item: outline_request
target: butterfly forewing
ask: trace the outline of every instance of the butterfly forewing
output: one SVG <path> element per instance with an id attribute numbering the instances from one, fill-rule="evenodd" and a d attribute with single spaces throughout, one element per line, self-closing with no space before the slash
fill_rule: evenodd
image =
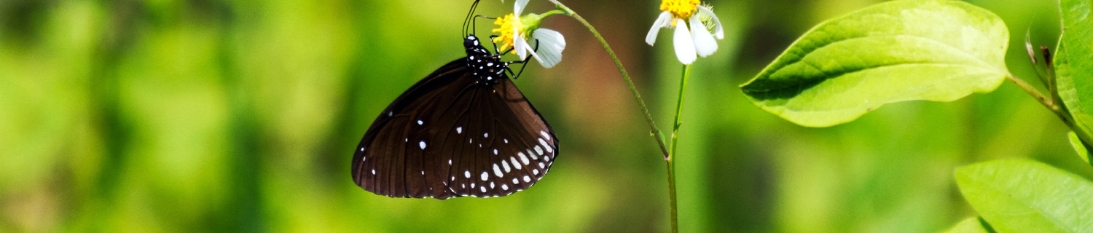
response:
<path id="1" fill-rule="evenodd" d="M 480 84 L 465 65 L 465 59 L 458 59 L 446 65 L 413 86 L 382 112 L 366 133 L 357 148 L 353 163 L 353 176 L 356 183 L 363 188 L 378 194 L 395 197 L 432 197 L 440 199 L 462 196 L 504 196 L 528 188 L 547 173 L 557 152 L 557 140 L 551 128 L 506 75 L 489 85 Z"/>

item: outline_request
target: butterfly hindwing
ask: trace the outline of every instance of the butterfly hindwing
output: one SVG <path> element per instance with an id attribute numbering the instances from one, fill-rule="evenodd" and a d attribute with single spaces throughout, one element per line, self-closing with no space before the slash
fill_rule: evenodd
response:
<path id="1" fill-rule="evenodd" d="M 363 188 L 378 194 L 395 197 L 432 197 L 440 199 L 462 196 L 504 196 L 530 187 L 548 171 L 557 152 L 557 140 L 553 131 L 507 76 L 503 76 L 493 84 L 485 85 L 469 72 L 464 59 L 458 59 L 442 67 L 413 86 L 382 112 L 366 133 L 357 148 L 353 162 L 354 181 Z"/>

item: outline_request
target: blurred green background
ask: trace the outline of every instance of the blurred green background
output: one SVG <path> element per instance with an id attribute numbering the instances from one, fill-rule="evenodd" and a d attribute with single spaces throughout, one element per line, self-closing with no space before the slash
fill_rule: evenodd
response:
<path id="1" fill-rule="evenodd" d="M 80 231 L 125 232 L 189 231 L 362 232 L 662 232 L 668 229 L 665 165 L 638 109 L 606 54 L 587 30 L 569 17 L 548 17 L 542 26 L 563 32 L 568 43 L 562 63 L 549 70 L 532 63 L 517 83 L 558 133 L 561 153 L 550 174 L 529 190 L 505 198 L 436 200 L 394 199 L 371 194 L 354 185 L 349 174 L 353 148 L 377 114 L 409 86 L 448 61 L 462 57 L 460 22 L 471 1 L 266 1 L 152 0 L 146 1 L 0 0 L 0 232 Z M 913 102 L 889 105 L 846 125 L 820 129 L 799 127 L 763 111 L 746 100 L 737 87 L 757 73 L 797 37 L 823 20 L 880 2 L 875 0 L 710 0 L 728 32 L 716 55 L 698 60 L 688 91 L 678 162 L 681 230 L 685 232 L 930 232 L 944 230 L 964 218 L 976 215 L 962 198 L 951 176 L 955 167 L 981 161 L 1006 158 L 1033 158 L 1093 179 L 1093 169 L 1079 161 L 1066 141 L 1064 124 L 1011 82 L 988 94 L 979 94 L 951 103 Z M 670 32 L 662 31 L 656 47 L 645 45 L 644 36 L 659 11 L 659 1 L 564 1 L 598 27 L 629 68 L 662 129 L 670 130 L 680 68 L 672 53 Z M 1000 15 L 1011 31 L 1008 66 L 1015 75 L 1038 84 L 1022 44 L 1027 31 L 1035 44 L 1054 46 L 1059 30 L 1055 1 L 992 1 L 970 1 Z M 513 1 L 483 0 L 478 14 L 497 16 L 511 12 Z M 543 12 L 553 7 L 547 1 L 533 0 L 526 12 Z M 487 35 L 491 23 L 480 19 L 479 35 Z"/>

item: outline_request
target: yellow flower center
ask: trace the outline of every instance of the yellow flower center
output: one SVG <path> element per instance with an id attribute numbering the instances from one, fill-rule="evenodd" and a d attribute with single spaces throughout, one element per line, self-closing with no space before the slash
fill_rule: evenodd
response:
<path id="1" fill-rule="evenodd" d="M 505 51 L 514 46 L 514 32 L 524 27 L 523 26 L 520 19 L 513 14 L 509 14 L 502 17 L 498 17 L 494 23 L 499 28 L 492 29 L 492 32 L 499 36 L 493 39 L 493 43 L 500 43 L 500 50 Z"/>
<path id="2" fill-rule="evenodd" d="M 701 0 L 662 0 L 662 3 L 660 7 L 661 10 L 671 13 L 677 19 L 687 19 L 691 17 L 697 10 L 698 3 L 699 5 Z M 671 23 L 672 27 L 676 26 L 676 20 L 672 20 Z"/>

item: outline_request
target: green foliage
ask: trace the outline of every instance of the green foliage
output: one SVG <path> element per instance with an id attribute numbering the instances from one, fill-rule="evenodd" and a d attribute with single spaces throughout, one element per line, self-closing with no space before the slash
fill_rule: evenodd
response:
<path id="1" fill-rule="evenodd" d="M 1093 106 L 1093 65 L 1093 23 L 1089 17 L 1093 1 L 1089 0 L 1061 0 L 1060 5 L 1060 10 L 1064 31 L 1056 50 L 1054 67 L 1056 72 L 1058 95 L 1074 119 L 1075 123 L 1084 135 L 1093 135 Z"/>
<path id="2" fill-rule="evenodd" d="M 851 121 L 868 112 L 888 103 L 913 100 L 952 101 L 976 92 L 990 92 L 997 88 L 1008 74 L 1004 59 L 1009 33 L 1004 23 L 994 13 L 960 1 L 895 1 L 875 5 L 821 24 L 804 35 L 756 77 L 740 87 L 750 100 L 765 110 L 803 126 L 822 127 L 835 125 Z"/>
<path id="3" fill-rule="evenodd" d="M 1093 232 L 1093 183 L 1080 177 L 1042 163 L 1024 160 L 999 160 L 971 165 L 957 169 L 955 175 L 958 186 L 968 201 L 993 228 L 1001 232 Z"/>
<path id="4" fill-rule="evenodd" d="M 470 1 L 438 1 L 422 4 L 400 1 L 134 1 L 9 1 L 0 3 L 0 149 L 0 232 L 160 232 L 183 231 L 240 232 L 277 231 L 362 232 L 640 232 L 668 228 L 664 164 L 640 114 L 596 40 L 571 19 L 552 18 L 542 23 L 563 32 L 569 44 L 564 62 L 549 70 L 534 64 L 516 82 L 560 135 L 564 152 L 546 179 L 531 189 L 505 198 L 463 198 L 443 201 L 387 198 L 362 191 L 348 176 L 350 153 L 372 121 L 393 99 L 438 66 L 462 56 L 460 24 Z M 1057 137 L 1067 130 L 1024 93 L 1008 84 L 989 94 L 945 104 L 920 101 L 892 105 L 842 126 L 808 130 L 770 115 L 731 90 L 753 76 L 797 37 L 820 21 L 888 0 L 742 0 L 710 2 L 727 30 L 717 53 L 698 62 L 688 89 L 679 146 L 680 224 L 689 232 L 937 232 L 966 217 L 979 215 L 953 196 L 952 168 L 965 162 L 1027 156 L 1093 179 L 1093 170 L 1073 159 L 1067 142 Z M 669 129 L 679 82 L 679 64 L 670 45 L 652 47 L 640 42 L 655 16 L 659 2 L 561 0 L 589 18 L 620 54 L 663 129 Z M 1056 1 L 977 1 L 968 1 L 996 13 L 1015 30 L 1031 29 L 1031 38 L 1058 38 Z M 512 1 L 482 1 L 477 14 L 496 16 L 512 12 Z M 1032 78 L 1024 52 L 1008 52 L 1011 73 Z M 547 1 L 530 1 L 529 13 L 551 8 Z M 480 37 L 490 31 L 491 21 L 478 19 Z"/>
<path id="5" fill-rule="evenodd" d="M 974 217 L 963 220 L 952 228 L 946 231 L 948 233 L 991 233 L 995 232 L 991 226 L 984 220 L 980 217 Z"/>
<path id="6" fill-rule="evenodd" d="M 1079 157 L 1087 163 L 1091 163 L 1090 154 L 1087 149 L 1074 132 L 1068 133 L 1068 138 L 1071 145 L 1075 150 Z"/>

